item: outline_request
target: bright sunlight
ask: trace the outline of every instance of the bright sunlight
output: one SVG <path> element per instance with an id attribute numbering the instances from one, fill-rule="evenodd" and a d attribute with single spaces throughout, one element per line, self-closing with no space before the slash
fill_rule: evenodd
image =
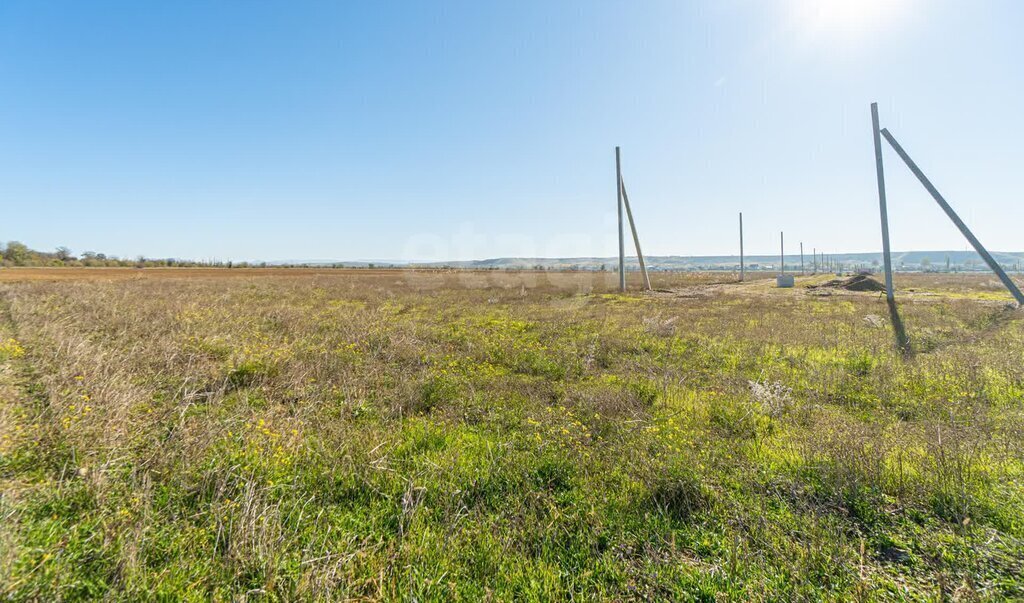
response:
<path id="1" fill-rule="evenodd" d="M 826 38 L 830 41 L 847 45 L 865 43 L 872 34 L 904 22 L 911 16 L 912 10 L 918 3 L 914 0 L 790 0 L 789 16 L 792 29 L 802 36 L 818 39 Z"/>

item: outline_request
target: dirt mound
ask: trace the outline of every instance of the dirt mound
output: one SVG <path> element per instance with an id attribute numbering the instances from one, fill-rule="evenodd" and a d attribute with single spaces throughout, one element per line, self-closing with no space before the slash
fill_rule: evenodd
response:
<path id="1" fill-rule="evenodd" d="M 867 275 L 857 275 L 844 279 L 834 279 L 818 285 L 809 287 L 813 289 L 826 288 L 841 289 L 851 291 L 869 291 L 874 292 L 885 291 L 885 285 Z"/>

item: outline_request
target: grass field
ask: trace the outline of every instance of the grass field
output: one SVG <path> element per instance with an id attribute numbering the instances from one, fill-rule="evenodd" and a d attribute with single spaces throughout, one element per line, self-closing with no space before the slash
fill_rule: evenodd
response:
<path id="1" fill-rule="evenodd" d="M 37 270 L 0 270 L 0 598 L 15 600 L 149 599 L 218 600 L 1002 600 L 1024 598 L 1024 312 L 1006 309 L 1010 298 L 993 277 L 899 275 L 900 307 L 915 352 L 897 354 L 884 300 L 875 293 L 824 292 L 803 287 L 828 277 L 797 278 L 797 289 L 777 290 L 765 279 L 735 285 L 728 275 L 655 275 L 655 293 L 616 293 L 612 274 L 304 270 Z"/>

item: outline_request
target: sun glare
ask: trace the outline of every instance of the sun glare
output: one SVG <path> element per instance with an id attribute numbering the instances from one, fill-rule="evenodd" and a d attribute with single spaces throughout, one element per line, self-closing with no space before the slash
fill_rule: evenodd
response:
<path id="1" fill-rule="evenodd" d="M 793 29 L 802 36 L 844 43 L 862 42 L 869 36 L 897 24 L 905 19 L 913 7 L 914 0 L 790 0 L 790 15 Z"/>

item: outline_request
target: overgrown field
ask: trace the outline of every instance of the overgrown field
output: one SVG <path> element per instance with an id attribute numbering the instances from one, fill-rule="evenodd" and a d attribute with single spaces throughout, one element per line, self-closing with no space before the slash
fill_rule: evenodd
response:
<path id="1" fill-rule="evenodd" d="M 1024 598 L 1024 314 L 1009 309 L 992 279 L 903 277 L 901 311 L 915 350 L 909 357 L 897 354 L 884 300 L 876 294 L 820 294 L 801 288 L 777 291 L 764 282 L 713 285 L 714 277 L 659 277 L 661 292 L 617 294 L 597 275 L 350 273 L 255 274 L 251 276 L 40 281 L 0 283 L 0 598 L 23 600 L 139 599 L 238 600 L 997 600 Z"/>

